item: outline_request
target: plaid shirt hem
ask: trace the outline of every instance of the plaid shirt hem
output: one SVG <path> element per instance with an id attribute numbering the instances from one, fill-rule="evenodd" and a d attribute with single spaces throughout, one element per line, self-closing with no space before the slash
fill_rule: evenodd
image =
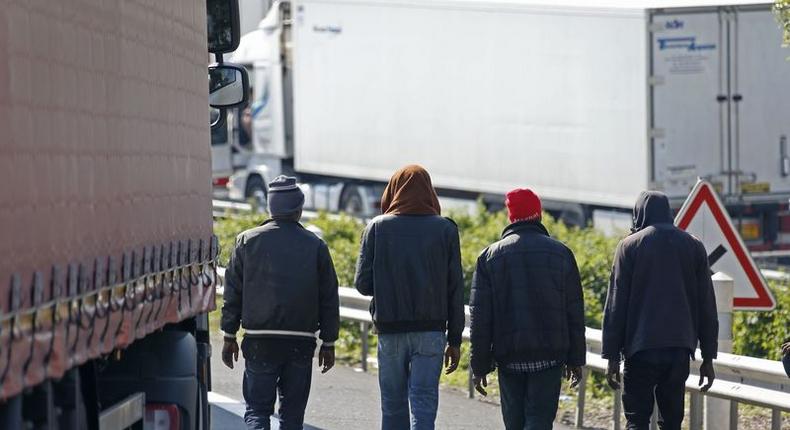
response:
<path id="1" fill-rule="evenodd" d="M 511 363 L 506 366 L 506 369 L 512 371 L 522 373 L 534 373 L 550 369 L 561 365 L 562 363 L 556 360 L 552 360 L 548 361 L 544 360 L 545 361 L 523 362 L 519 362 Z"/>

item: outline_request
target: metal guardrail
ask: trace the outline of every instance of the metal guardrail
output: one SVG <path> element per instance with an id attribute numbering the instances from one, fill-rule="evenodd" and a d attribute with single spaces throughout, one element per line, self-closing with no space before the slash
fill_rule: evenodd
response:
<path id="1" fill-rule="evenodd" d="M 703 419 L 703 395 L 732 401 L 730 411 L 730 430 L 737 429 L 738 403 L 744 403 L 772 410 L 771 430 L 781 430 L 781 411 L 790 412 L 790 381 L 785 373 L 781 362 L 725 353 L 719 353 L 714 365 L 717 378 L 710 390 L 704 393 L 700 392 L 697 384 L 700 360 L 692 362 L 690 375 L 686 382 L 686 391 L 690 393 L 689 429 L 702 429 Z M 361 365 L 364 372 L 368 370 L 369 347 L 368 338 L 373 323 L 369 312 L 370 298 L 361 295 L 355 289 L 343 287 L 340 290 L 340 318 L 360 323 L 362 334 Z M 587 380 L 590 371 L 606 372 L 609 363 L 600 356 L 602 337 L 602 331 L 588 327 L 585 334 L 587 345 L 587 365 L 584 370 L 577 399 L 575 423 L 577 427 L 583 427 Z M 614 391 L 613 412 L 613 428 L 617 430 L 621 429 L 621 391 Z M 463 339 L 468 341 L 470 337 L 470 323 L 469 307 L 465 306 L 466 324 L 463 334 Z M 468 392 L 470 398 L 475 397 L 470 370 Z M 224 269 L 220 268 L 219 275 L 224 285 Z M 314 217 L 318 214 L 305 213 L 305 218 Z M 782 280 L 786 280 L 786 274 L 777 272 L 781 275 Z M 696 356 L 701 356 L 698 349 Z"/>
<path id="2" fill-rule="evenodd" d="M 702 429 L 703 417 L 703 395 L 732 401 L 730 413 L 731 430 L 737 429 L 738 404 L 743 403 L 772 410 L 771 430 L 781 430 L 781 412 L 790 412 L 790 381 L 785 373 L 781 362 L 725 353 L 719 353 L 714 365 L 717 378 L 709 391 L 701 393 L 697 384 L 700 360 L 692 362 L 690 375 L 686 382 L 686 391 L 690 393 L 690 406 L 689 421 L 691 430 Z M 362 333 L 361 340 L 361 366 L 363 371 L 367 371 L 370 353 L 368 339 L 372 325 L 372 319 L 369 312 L 370 298 L 362 295 L 353 288 L 341 287 L 339 291 L 340 303 L 340 318 L 360 323 Z M 584 369 L 577 399 L 575 425 L 579 428 L 583 427 L 586 396 L 586 388 L 590 371 L 605 373 L 609 363 L 600 356 L 603 331 L 587 327 L 585 334 L 587 346 L 586 365 Z M 621 430 L 621 390 L 615 390 L 613 398 L 613 429 Z M 465 306 L 465 326 L 462 339 L 470 341 L 470 314 L 469 307 Z M 468 395 L 470 399 L 474 397 L 471 368 L 469 374 Z M 224 285 L 224 267 L 217 270 L 221 282 L 217 285 Z M 696 356 L 702 356 L 697 349 Z M 654 419 L 652 428 L 656 428 Z"/>
<path id="3" fill-rule="evenodd" d="M 697 384 L 699 361 L 692 363 L 691 374 L 686 382 L 686 390 L 691 395 L 689 423 L 691 429 L 702 429 L 702 396 L 708 396 L 732 401 L 731 422 L 737 423 L 737 404 L 742 403 L 770 409 L 772 413 L 771 430 L 781 430 L 781 411 L 790 412 L 790 382 L 785 373 L 781 362 L 723 353 L 713 362 L 717 377 L 709 392 L 701 393 Z M 368 359 L 369 353 L 368 338 L 372 325 L 372 320 L 368 310 L 371 298 L 363 296 L 351 288 L 340 288 L 340 318 L 361 323 L 362 339 L 361 366 L 364 371 L 368 371 Z M 581 428 L 584 424 L 584 417 L 586 389 L 590 371 L 605 372 L 609 363 L 600 356 L 601 340 L 601 330 L 586 328 L 587 362 L 579 388 L 577 400 L 575 426 Z M 613 413 L 613 428 L 617 430 L 621 429 L 621 393 L 619 389 L 614 392 Z M 470 337 L 469 320 L 469 307 L 465 306 L 466 326 L 463 333 L 463 338 L 468 341 Z M 468 392 L 470 398 L 474 396 L 470 373 Z"/>
<path id="4" fill-rule="evenodd" d="M 218 219 L 239 217 L 253 213 L 254 211 L 253 205 L 249 203 L 231 200 L 226 200 L 214 199 L 212 202 L 212 208 L 213 218 Z M 302 214 L 302 219 L 308 221 L 316 218 L 319 216 L 319 212 L 306 210 Z M 337 219 L 341 218 L 341 215 L 335 214 L 326 214 L 331 219 Z"/>

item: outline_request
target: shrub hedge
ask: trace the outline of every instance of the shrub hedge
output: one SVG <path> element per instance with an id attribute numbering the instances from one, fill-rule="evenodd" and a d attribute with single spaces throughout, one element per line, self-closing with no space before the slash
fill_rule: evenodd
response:
<path id="1" fill-rule="evenodd" d="M 574 251 L 579 267 L 584 290 L 586 313 L 586 325 L 600 329 L 602 318 L 602 310 L 606 295 L 613 255 L 618 238 L 608 237 L 593 229 L 570 227 L 545 215 L 544 223 L 552 236 L 565 243 Z M 777 309 L 771 312 L 738 312 L 735 317 L 734 330 L 734 351 L 739 354 L 774 359 L 779 359 L 779 342 L 789 334 L 790 312 L 790 293 L 787 287 L 773 283 L 772 288 L 778 302 Z M 333 257 L 340 285 L 347 286 L 352 285 L 359 248 L 359 238 L 364 225 L 357 219 L 342 215 L 338 217 L 323 214 L 309 223 L 321 229 Z M 461 235 L 461 253 L 466 285 L 467 300 L 477 256 L 484 248 L 499 238 L 508 221 L 504 212 L 490 213 L 481 209 L 476 215 L 453 214 Z M 226 264 L 235 236 L 240 232 L 259 224 L 264 219 L 264 215 L 250 215 L 239 218 L 222 220 L 215 223 L 215 234 L 219 237 L 221 246 L 220 265 Z M 343 334 L 341 343 L 351 348 L 359 332 L 349 324 L 343 324 L 351 332 Z"/>

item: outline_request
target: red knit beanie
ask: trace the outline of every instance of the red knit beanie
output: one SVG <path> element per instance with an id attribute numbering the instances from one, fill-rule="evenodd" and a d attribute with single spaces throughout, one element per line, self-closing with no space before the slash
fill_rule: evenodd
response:
<path id="1" fill-rule="evenodd" d="M 541 219 L 542 211 L 541 203 L 539 197 L 532 191 L 528 189 L 514 189 L 506 194 L 505 204 L 508 210 L 509 219 L 511 223 L 521 221 L 533 221 Z"/>

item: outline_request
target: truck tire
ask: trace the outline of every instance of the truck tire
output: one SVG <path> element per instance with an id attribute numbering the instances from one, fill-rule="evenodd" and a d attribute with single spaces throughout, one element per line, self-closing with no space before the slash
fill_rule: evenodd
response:
<path id="1" fill-rule="evenodd" d="M 342 192 L 339 204 L 339 210 L 352 216 L 359 217 L 364 216 L 365 214 L 363 199 L 359 186 L 355 185 L 347 185 Z"/>
<path id="2" fill-rule="evenodd" d="M 255 175 L 250 175 L 247 181 L 245 189 L 245 199 L 249 201 L 252 200 L 252 204 L 256 207 L 257 211 L 261 212 L 267 210 L 267 190 L 263 179 L 260 175 L 254 174 Z"/>

